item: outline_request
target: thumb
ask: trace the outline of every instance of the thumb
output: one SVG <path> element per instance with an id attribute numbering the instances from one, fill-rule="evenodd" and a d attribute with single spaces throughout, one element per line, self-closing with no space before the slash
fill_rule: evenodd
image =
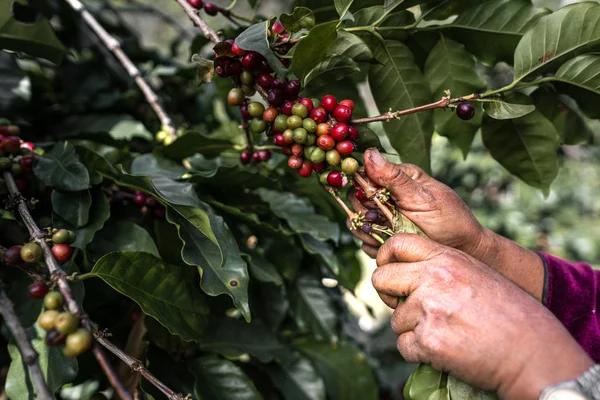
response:
<path id="1" fill-rule="evenodd" d="M 364 162 L 367 175 L 376 184 L 389 190 L 393 197 L 397 200 L 404 196 L 408 196 L 422 192 L 421 181 L 428 178 L 427 174 L 417 166 L 409 164 L 395 164 L 390 162 L 383 157 L 377 149 L 370 149 L 365 152 Z"/>
<path id="2" fill-rule="evenodd" d="M 393 263 L 416 263 L 429 260 L 439 255 L 444 247 L 432 240 L 416 234 L 396 234 L 385 241 L 379 250 L 376 261 L 378 266 L 381 266 Z"/>

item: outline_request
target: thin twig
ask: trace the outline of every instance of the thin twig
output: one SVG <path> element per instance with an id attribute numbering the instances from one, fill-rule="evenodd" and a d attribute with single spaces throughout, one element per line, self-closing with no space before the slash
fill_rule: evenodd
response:
<path id="1" fill-rule="evenodd" d="M 126 364 L 134 371 L 139 373 L 143 376 L 166 396 L 168 400 L 185 400 L 189 398 L 189 396 L 185 396 L 180 393 L 176 393 L 165 385 L 148 370 L 144 366 L 140 361 L 128 355 L 105 338 L 105 334 L 97 331 L 95 335 L 96 340 L 117 357 Z"/>
<path id="2" fill-rule="evenodd" d="M 37 395 L 40 400 L 53 400 L 54 398 L 47 386 L 45 382 L 43 374 L 38 361 L 39 357 L 38 354 L 32 346 L 27 333 L 15 313 L 13 304 L 7 295 L 4 289 L 4 283 L 0 281 L 0 313 L 16 341 L 17 346 L 24 362 L 28 367 L 32 382 L 36 389 Z"/>
<path id="3" fill-rule="evenodd" d="M 394 119 L 399 119 L 403 116 L 429 110 L 446 108 L 453 104 L 465 101 L 473 100 L 478 98 L 478 95 L 474 94 L 464 97 L 453 98 L 445 97 L 436 102 L 413 108 L 393 112 L 391 110 L 383 114 L 378 116 L 352 120 L 350 123 L 355 125 L 360 124 L 365 124 L 373 122 L 389 122 Z"/>
<path id="4" fill-rule="evenodd" d="M 3 176 L 12 199 L 17 206 L 17 209 L 30 234 L 32 240 L 36 242 L 41 248 L 43 253 L 43 257 L 53 279 L 56 283 L 65 300 L 66 306 L 69 312 L 75 315 L 80 319 L 83 326 L 90 331 L 94 331 L 89 318 L 74 299 L 67 280 L 67 275 L 60 266 L 54 257 L 50 248 L 45 240 L 45 233 L 38 227 L 29 211 L 26 201 L 21 194 L 18 189 L 11 173 L 5 170 Z M 124 400 L 132 400 L 131 396 L 123 387 L 116 376 L 115 372 L 110 365 L 103 351 L 98 347 L 94 345 L 93 352 L 95 356 L 119 397 Z"/>
<path id="5" fill-rule="evenodd" d="M 186 0 L 176 0 L 194 24 L 200 28 L 205 36 L 211 41 L 216 44 L 221 40 L 218 35 L 213 29 L 208 26 L 205 21 L 200 18 L 196 9 L 189 5 Z"/>
<path id="6" fill-rule="evenodd" d="M 142 77 L 140 71 L 122 49 L 119 42 L 111 36 L 85 8 L 83 4 L 78 0 L 65 0 L 75 11 L 79 13 L 88 26 L 90 27 L 103 43 L 116 57 L 134 80 L 155 112 L 161 122 L 163 128 L 169 136 L 176 138 L 176 131 L 171 118 L 161 106 L 159 97 Z"/>

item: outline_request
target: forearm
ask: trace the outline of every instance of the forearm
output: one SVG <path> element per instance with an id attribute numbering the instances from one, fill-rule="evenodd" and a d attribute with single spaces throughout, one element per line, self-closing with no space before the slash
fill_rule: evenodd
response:
<path id="1" fill-rule="evenodd" d="M 497 271 L 536 299 L 541 302 L 543 297 L 545 277 L 545 270 L 543 262 L 539 256 L 534 252 L 518 245 L 518 244 L 495 233 L 488 229 L 484 229 L 479 241 L 474 248 L 466 251 L 471 255 Z"/>

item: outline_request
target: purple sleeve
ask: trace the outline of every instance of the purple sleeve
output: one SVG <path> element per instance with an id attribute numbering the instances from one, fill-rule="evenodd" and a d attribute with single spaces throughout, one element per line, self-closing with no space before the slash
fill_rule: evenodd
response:
<path id="1" fill-rule="evenodd" d="M 596 362 L 600 362 L 600 318 L 597 311 L 600 307 L 600 271 L 592 269 L 588 264 L 571 262 L 543 253 L 539 253 L 545 265 L 546 275 L 543 303 L 567 328 L 572 335 L 582 347 Z"/>

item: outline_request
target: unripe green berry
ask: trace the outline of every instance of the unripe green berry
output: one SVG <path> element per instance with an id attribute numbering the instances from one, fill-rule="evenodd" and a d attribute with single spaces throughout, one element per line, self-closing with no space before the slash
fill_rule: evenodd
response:
<path id="1" fill-rule="evenodd" d="M 310 160 L 311 156 L 313 152 L 317 147 L 315 146 L 308 146 L 304 148 L 304 152 L 303 154 L 305 159 Z"/>
<path id="2" fill-rule="evenodd" d="M 288 116 L 281 114 L 276 117 L 274 124 L 275 129 L 276 129 L 281 132 L 285 131 L 288 127 Z"/>
<path id="3" fill-rule="evenodd" d="M 303 104 L 299 103 L 297 103 L 293 105 L 292 109 L 292 113 L 304 119 L 308 116 L 308 111 L 307 107 Z"/>
<path id="4" fill-rule="evenodd" d="M 44 298 L 44 305 L 46 308 L 50 310 L 54 310 L 58 309 L 63 306 L 64 302 L 64 299 L 61 293 L 56 291 L 52 291 L 47 294 Z"/>
<path id="5" fill-rule="evenodd" d="M 308 134 L 307 137 L 306 145 L 311 146 L 315 144 L 316 142 L 316 136 L 313 134 Z"/>
<path id="6" fill-rule="evenodd" d="M 242 85 L 242 87 L 241 88 L 243 93 L 247 96 L 253 96 L 256 92 L 254 85 Z"/>
<path id="7" fill-rule="evenodd" d="M 334 149 L 332 150 L 327 151 L 326 155 L 326 159 L 327 163 L 333 166 L 336 166 L 340 164 L 341 158 L 341 157 L 338 151 Z"/>
<path id="8" fill-rule="evenodd" d="M 167 133 L 166 132 L 161 130 L 155 135 L 155 139 L 159 142 L 163 142 L 166 138 L 167 137 Z"/>
<path id="9" fill-rule="evenodd" d="M 25 262 L 30 263 L 34 263 L 38 261 L 42 258 L 42 251 L 39 245 L 35 243 L 26 243 L 22 248 L 20 253 L 21 257 Z"/>
<path id="10" fill-rule="evenodd" d="M 307 142 L 308 134 L 306 130 L 302 128 L 295 128 L 293 132 L 293 136 L 294 142 L 300 144 L 304 144 Z"/>
<path id="11" fill-rule="evenodd" d="M 313 103 L 313 108 L 317 108 L 321 106 L 321 104 L 320 100 L 316 98 L 313 98 L 311 99 Z"/>
<path id="12" fill-rule="evenodd" d="M 5 171 L 10 169 L 12 165 L 12 162 L 9 158 L 5 157 L 0 157 L 0 171 Z"/>
<path id="13" fill-rule="evenodd" d="M 265 108 L 263 104 L 259 102 L 250 102 L 248 105 L 248 112 L 252 118 L 262 118 Z"/>
<path id="14" fill-rule="evenodd" d="M 70 238 L 69 232 L 65 229 L 60 229 L 52 235 L 52 240 L 55 244 L 59 244 L 68 243 Z"/>
<path id="15" fill-rule="evenodd" d="M 243 85 L 245 85 L 250 86 L 254 84 L 254 78 L 252 74 L 248 71 L 245 71 L 245 70 L 241 73 L 240 78 L 240 80 Z"/>
<path id="16" fill-rule="evenodd" d="M 307 132 L 312 133 L 316 133 L 317 131 L 317 123 L 313 120 L 310 118 L 305 118 L 303 121 L 303 128 L 307 130 Z"/>
<path id="17" fill-rule="evenodd" d="M 65 334 L 69 334 L 76 331 L 79 326 L 79 319 L 71 313 L 67 312 L 59 313 L 55 320 L 55 327 L 60 333 Z"/>
<path id="18" fill-rule="evenodd" d="M 289 116 L 287 120 L 287 127 L 290 129 L 295 129 L 301 127 L 303 123 L 303 119 L 300 117 L 296 115 L 291 115 L 293 116 Z"/>
<path id="19" fill-rule="evenodd" d="M 330 172 L 331 171 L 327 171 L 322 173 L 321 173 L 319 177 L 320 182 L 324 185 L 328 185 L 328 176 Z"/>
<path id="20" fill-rule="evenodd" d="M 314 163 L 321 163 L 325 161 L 326 153 L 324 150 L 318 147 L 315 147 L 313 151 L 311 152 L 310 157 L 310 161 Z"/>
<path id="21" fill-rule="evenodd" d="M 58 311 L 54 310 L 47 310 L 40 314 L 37 320 L 38 324 L 42 329 L 46 330 L 50 330 L 54 328 L 55 326 L 56 320 L 59 314 Z"/>
<path id="22" fill-rule="evenodd" d="M 253 118 L 250 123 L 250 130 L 255 133 L 261 133 L 265 131 L 267 127 L 267 125 L 265 121 L 261 118 Z"/>
<path id="23" fill-rule="evenodd" d="M 86 351 L 91 347 L 92 343 L 92 337 L 91 333 L 87 330 L 83 328 L 79 328 L 78 330 L 72 333 L 67 336 L 65 345 L 66 355 L 73 357 L 78 355 Z"/>
<path id="24" fill-rule="evenodd" d="M 350 175 L 354 175 L 358 170 L 360 166 L 357 160 L 353 158 L 349 157 L 349 158 L 344 159 L 342 163 L 342 170 L 345 174 Z"/>

